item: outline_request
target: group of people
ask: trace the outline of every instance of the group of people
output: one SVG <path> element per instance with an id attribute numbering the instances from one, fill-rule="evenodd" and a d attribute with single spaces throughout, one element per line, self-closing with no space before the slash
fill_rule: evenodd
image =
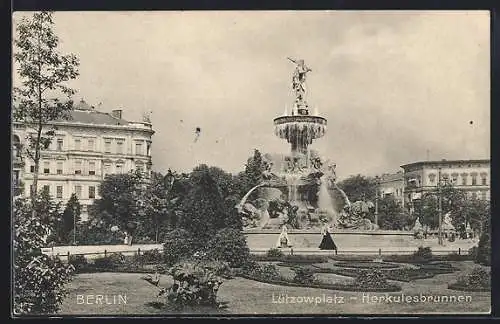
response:
<path id="1" fill-rule="evenodd" d="M 322 250 L 333 250 L 337 251 L 337 246 L 333 240 L 329 226 L 325 226 L 322 230 L 322 239 L 319 248 Z M 288 237 L 287 232 L 287 226 L 283 224 L 282 230 L 277 243 L 277 247 L 281 248 L 285 248 L 292 247 L 291 241 Z"/>

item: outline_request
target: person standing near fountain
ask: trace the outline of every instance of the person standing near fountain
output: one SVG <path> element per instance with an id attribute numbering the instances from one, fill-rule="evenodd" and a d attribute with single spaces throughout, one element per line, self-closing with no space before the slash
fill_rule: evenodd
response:
<path id="1" fill-rule="evenodd" d="M 320 250 L 333 250 L 337 251 L 337 247 L 332 238 L 330 233 L 330 229 L 328 225 L 325 225 L 323 229 L 322 230 L 322 240 L 319 246 Z"/>
<path id="2" fill-rule="evenodd" d="M 287 233 L 287 226 L 283 224 L 282 231 L 279 236 L 278 241 L 276 245 L 279 248 L 287 248 L 292 246 L 288 236 Z"/>

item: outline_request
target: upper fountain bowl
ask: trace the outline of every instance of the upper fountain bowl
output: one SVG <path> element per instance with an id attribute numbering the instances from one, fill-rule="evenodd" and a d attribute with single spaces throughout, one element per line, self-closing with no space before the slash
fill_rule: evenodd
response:
<path id="1" fill-rule="evenodd" d="M 306 141 L 310 144 L 312 140 L 325 136 L 327 121 L 325 118 L 319 116 L 303 115 L 294 115 L 292 116 L 282 116 L 274 119 L 275 131 L 275 135 L 281 138 L 290 140 L 294 139 L 298 134 L 302 134 Z"/>

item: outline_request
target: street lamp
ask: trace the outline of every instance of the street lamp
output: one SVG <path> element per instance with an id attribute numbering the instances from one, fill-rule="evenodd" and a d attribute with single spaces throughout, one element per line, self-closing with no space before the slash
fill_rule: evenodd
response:
<path id="1" fill-rule="evenodd" d="M 442 206 L 441 187 L 441 180 L 442 182 L 441 175 L 441 167 L 439 167 L 438 172 L 438 180 L 437 184 L 438 194 L 438 243 L 439 245 L 443 245 L 442 232 Z"/>
<path id="2" fill-rule="evenodd" d="M 375 210 L 374 221 L 375 225 L 378 225 L 378 205 L 379 193 L 379 189 L 380 179 L 378 175 L 375 177 L 376 185 L 376 189 L 375 206 Z"/>

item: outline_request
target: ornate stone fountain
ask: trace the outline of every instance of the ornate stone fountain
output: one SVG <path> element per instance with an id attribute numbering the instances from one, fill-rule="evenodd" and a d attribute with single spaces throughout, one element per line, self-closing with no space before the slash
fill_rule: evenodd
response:
<path id="1" fill-rule="evenodd" d="M 266 169 L 263 174 L 264 181 L 250 190 L 236 207 L 243 216 L 245 228 L 267 228 L 276 229 L 281 228 L 284 224 L 297 229 L 308 229 L 320 228 L 327 224 L 334 228 L 343 227 L 352 227 L 354 221 L 350 212 L 351 205 L 346 195 L 336 184 L 335 164 L 322 159 L 317 152 L 309 148 L 313 141 L 325 135 L 327 127 L 327 120 L 317 114 L 311 114 L 306 99 L 306 74 L 312 70 L 306 66 L 303 60 L 290 59 L 296 66 L 292 80 L 292 86 L 295 96 L 295 102 L 290 113 L 286 112 L 281 116 L 274 119 L 274 131 L 275 135 L 287 141 L 291 147 L 291 153 L 285 156 L 264 154 Z"/>

